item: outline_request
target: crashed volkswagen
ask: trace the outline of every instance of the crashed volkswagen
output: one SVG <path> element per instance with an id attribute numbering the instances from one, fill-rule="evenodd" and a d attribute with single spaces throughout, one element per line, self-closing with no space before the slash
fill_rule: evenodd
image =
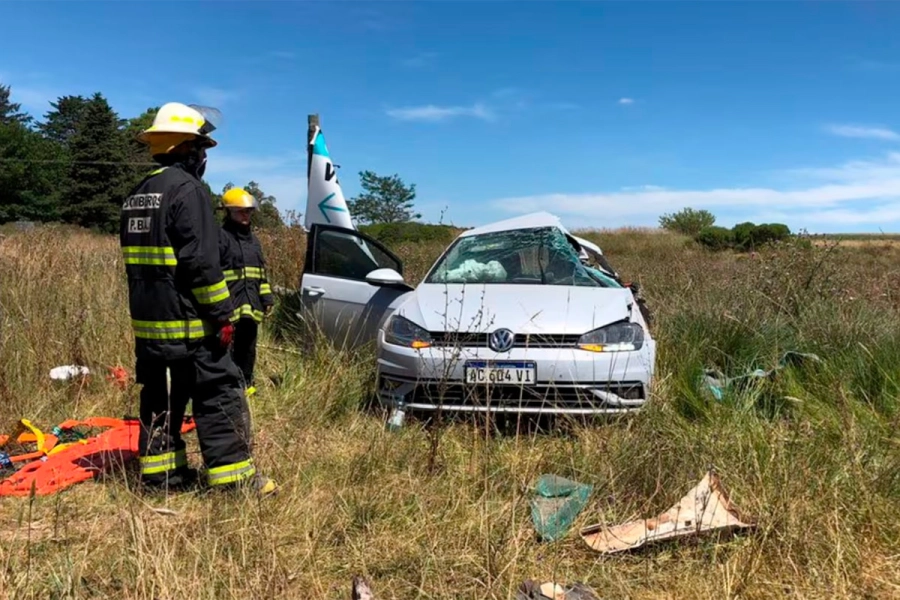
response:
<path id="1" fill-rule="evenodd" d="M 483 411 L 590 415 L 633 411 L 645 404 L 654 373 L 656 345 L 648 327 L 649 316 L 635 286 L 625 285 L 603 256 L 598 247 L 569 233 L 554 215 L 536 213 L 464 231 L 446 249 L 415 288 L 404 282 L 402 263 L 386 246 L 358 231 L 321 224 L 311 227 L 301 286 L 302 311 L 333 341 L 353 347 L 374 340 L 377 354 L 377 396 L 383 404 L 421 411 Z"/>

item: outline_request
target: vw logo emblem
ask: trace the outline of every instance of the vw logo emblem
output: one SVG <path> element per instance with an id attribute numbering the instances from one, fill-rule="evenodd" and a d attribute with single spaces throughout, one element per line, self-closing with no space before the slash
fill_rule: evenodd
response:
<path id="1" fill-rule="evenodd" d="M 505 352 L 509 350 L 513 347 L 514 339 L 514 334 L 511 330 L 503 328 L 504 329 L 498 329 L 491 333 L 489 337 L 488 344 L 489 348 L 497 352 Z"/>

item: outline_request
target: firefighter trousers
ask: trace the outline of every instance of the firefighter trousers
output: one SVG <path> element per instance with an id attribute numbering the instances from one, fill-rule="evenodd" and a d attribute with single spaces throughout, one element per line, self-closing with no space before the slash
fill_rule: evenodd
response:
<path id="1" fill-rule="evenodd" d="M 140 395 L 140 416 L 139 456 L 142 480 L 149 485 L 178 485 L 189 476 L 185 446 L 180 431 L 188 402 L 192 400 L 193 415 L 202 457 L 207 470 L 208 483 L 212 486 L 236 483 L 251 478 L 256 471 L 251 455 L 249 412 L 240 382 L 241 375 L 227 349 L 221 347 L 215 337 L 205 338 L 190 357 L 177 360 L 137 359 L 136 382 L 143 385 Z M 167 392 L 167 368 L 171 378 L 171 392 Z"/>
<path id="2" fill-rule="evenodd" d="M 242 372 L 244 384 L 247 388 L 253 386 L 253 378 L 257 352 L 256 351 L 258 332 L 258 324 L 253 319 L 247 318 L 241 318 L 235 323 L 234 342 L 232 348 L 232 354 L 234 361 Z"/>

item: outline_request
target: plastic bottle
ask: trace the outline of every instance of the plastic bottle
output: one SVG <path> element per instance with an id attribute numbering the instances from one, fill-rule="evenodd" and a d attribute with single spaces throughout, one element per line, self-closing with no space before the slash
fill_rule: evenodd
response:
<path id="1" fill-rule="evenodd" d="M 405 420 L 405 403 L 401 401 L 396 406 L 393 411 L 387 424 L 388 431 L 397 431 L 403 427 Z"/>

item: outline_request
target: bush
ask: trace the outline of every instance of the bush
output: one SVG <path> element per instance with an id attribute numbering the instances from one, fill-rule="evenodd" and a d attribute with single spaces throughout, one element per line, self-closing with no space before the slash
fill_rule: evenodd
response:
<path id="1" fill-rule="evenodd" d="M 709 249 L 716 250 L 734 249 L 744 251 L 751 251 L 767 244 L 788 241 L 791 237 L 791 232 L 787 225 L 776 223 L 757 225 L 751 222 L 742 222 L 729 229 L 717 226 L 708 226 L 703 228 L 693 237 L 696 242 Z"/>
<path id="2" fill-rule="evenodd" d="M 390 248 L 400 244 L 410 242 L 414 243 L 421 242 L 438 242 L 449 243 L 459 234 L 459 229 L 446 225 L 427 224 L 415 222 L 398 222 L 394 223 L 380 223 L 359 226 L 360 231 L 380 241 Z"/>
<path id="3" fill-rule="evenodd" d="M 714 226 L 715 220 L 715 216 L 710 212 L 706 210 L 696 210 L 688 207 L 674 214 L 664 214 L 659 219 L 660 226 L 664 229 L 685 235 L 695 237 L 705 228 Z"/>
<path id="4" fill-rule="evenodd" d="M 732 230 L 724 227 L 716 226 L 709 226 L 703 228 L 695 238 L 698 243 L 712 250 L 724 250 L 733 247 L 734 243 L 734 234 Z"/>
<path id="5" fill-rule="evenodd" d="M 733 235 L 735 247 L 742 249 L 750 249 L 753 244 L 753 233 L 756 227 L 755 223 L 749 222 L 744 222 L 738 224 L 733 227 Z"/>
<path id="6" fill-rule="evenodd" d="M 755 242 L 761 244 L 786 241 L 791 235 L 790 229 L 787 225 L 778 223 L 772 223 L 770 224 L 762 224 L 757 227 L 755 233 Z"/>
<path id="7" fill-rule="evenodd" d="M 756 225 L 750 222 L 746 222 L 734 226 L 734 241 L 737 248 L 744 250 L 752 250 L 769 243 L 786 241 L 791 235 L 790 230 L 786 225 L 778 223 L 764 224 Z"/>

